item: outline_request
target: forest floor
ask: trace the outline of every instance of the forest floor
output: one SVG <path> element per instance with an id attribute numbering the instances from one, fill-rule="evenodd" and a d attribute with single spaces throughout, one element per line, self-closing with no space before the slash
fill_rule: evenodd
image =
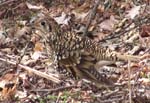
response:
<path id="1" fill-rule="evenodd" d="M 102 0 L 0 0 L 0 101 L 4 103 L 150 103 L 150 0 L 105 0 L 105 2 Z M 31 30 L 26 24 L 32 20 L 35 15 L 42 13 L 42 12 L 46 12 L 53 18 L 66 30 L 72 30 L 84 36 L 87 36 L 94 41 L 115 51 L 126 54 L 136 55 L 142 58 L 139 62 L 120 62 L 113 65 L 108 65 L 97 68 L 102 72 L 107 73 L 107 74 L 117 86 L 110 90 L 102 88 L 98 88 L 87 80 L 76 81 L 71 78 L 66 78 L 53 69 L 53 65 L 50 65 L 53 61 L 48 58 L 47 50 L 42 41 L 37 35 L 32 35 Z"/>

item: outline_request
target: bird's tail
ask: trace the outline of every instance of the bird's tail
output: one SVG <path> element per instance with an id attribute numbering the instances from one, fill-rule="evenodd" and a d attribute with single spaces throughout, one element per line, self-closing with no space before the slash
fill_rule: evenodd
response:
<path id="1" fill-rule="evenodd" d="M 117 53 L 118 60 L 119 59 L 125 61 L 132 61 L 137 62 L 141 60 L 141 57 L 139 56 L 130 55 Z"/>

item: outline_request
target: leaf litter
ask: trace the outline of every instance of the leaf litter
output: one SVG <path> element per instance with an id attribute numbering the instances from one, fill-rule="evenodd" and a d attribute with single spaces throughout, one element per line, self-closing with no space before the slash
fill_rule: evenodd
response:
<path id="1" fill-rule="evenodd" d="M 86 25 L 89 18 L 90 12 L 95 2 L 88 0 L 79 0 L 75 1 L 71 0 L 59 1 L 61 0 L 49 1 L 45 0 L 23 1 L 12 0 L 12 1 L 6 0 L 2 3 L 0 3 L 0 57 L 1 62 L 0 65 L 1 69 L 0 74 L 1 75 L 0 80 L 1 89 L 0 98 L 1 101 L 14 102 L 43 102 L 47 103 L 52 102 L 63 103 L 61 102 L 72 103 L 79 103 L 83 102 L 88 103 L 95 102 L 108 103 L 115 102 L 113 103 L 125 102 L 129 102 L 129 89 L 128 84 L 130 81 L 132 92 L 132 101 L 135 103 L 146 103 L 150 102 L 149 90 L 150 80 L 150 47 L 150 31 L 149 27 L 150 23 L 149 12 L 149 5 L 148 1 L 134 2 L 130 1 L 126 2 L 122 0 L 118 1 L 105 2 L 105 6 L 102 1 L 96 12 L 95 18 L 92 21 L 88 30 L 89 31 L 87 36 L 105 46 L 111 47 L 111 49 L 119 52 L 140 55 L 144 58 L 138 63 L 131 63 L 129 67 L 128 67 L 129 63 L 124 63 L 112 65 L 107 65 L 104 67 L 97 67 L 101 72 L 108 73 L 111 79 L 115 82 L 117 86 L 110 91 L 103 89 L 96 88 L 93 84 L 86 80 L 81 80 L 76 84 L 74 80 L 70 78 L 65 78 L 52 68 L 56 65 L 52 63 L 53 59 L 52 60 L 48 59 L 51 58 L 47 52 L 46 47 L 42 46 L 45 44 L 39 37 L 35 35 L 31 35 L 30 28 L 26 27 L 26 23 L 35 15 L 39 12 L 46 11 L 60 24 L 70 27 L 70 24 L 74 31 L 78 31 L 76 27 L 81 28 Z M 130 68 L 130 76 L 131 80 L 129 81 L 129 72 L 127 68 Z M 62 81 L 54 83 L 51 78 L 56 79 L 56 81 Z M 127 21 L 121 23 L 124 18 L 127 18 Z M 80 33 L 84 33 L 84 29 L 81 29 Z M 8 7 L 4 6 L 9 3 Z M 28 48 L 24 51 L 25 46 Z M 27 69 L 20 69 L 22 68 L 29 68 Z M 113 70 L 118 72 L 112 72 Z M 33 68 L 37 71 L 32 70 Z"/>

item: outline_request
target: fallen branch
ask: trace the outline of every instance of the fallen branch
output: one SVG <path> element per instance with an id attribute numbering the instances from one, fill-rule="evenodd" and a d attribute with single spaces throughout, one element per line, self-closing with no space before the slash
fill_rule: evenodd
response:
<path id="1" fill-rule="evenodd" d="M 42 72 L 36 70 L 24 65 L 20 64 L 18 64 L 18 68 L 19 67 L 25 70 L 35 74 L 39 76 L 47 79 L 52 81 L 56 83 L 60 83 L 60 80 L 52 76 L 52 74 L 46 74 Z M 0 57 L 0 61 L 3 61 L 13 65 L 16 65 L 16 62 L 15 61 L 11 61 L 1 58 Z"/>

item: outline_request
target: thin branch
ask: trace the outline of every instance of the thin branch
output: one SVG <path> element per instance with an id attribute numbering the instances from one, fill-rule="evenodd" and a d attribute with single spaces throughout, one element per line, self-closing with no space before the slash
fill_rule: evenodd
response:
<path id="1" fill-rule="evenodd" d="M 54 74 L 46 74 L 42 72 L 36 70 L 24 65 L 20 64 L 18 64 L 18 68 L 19 67 L 25 70 L 35 74 L 39 76 L 47 79 L 52 81 L 56 83 L 60 83 L 60 80 L 55 77 L 51 76 Z M 13 61 L 6 60 L 2 58 L 0 58 L 0 61 L 3 61 L 13 65 L 16 65 L 16 63 L 17 62 Z"/>
<path id="2" fill-rule="evenodd" d="M 75 88 L 79 87 L 75 85 L 69 85 L 71 86 L 67 86 L 63 87 L 65 86 L 61 87 L 60 87 L 52 89 L 37 89 L 35 90 L 36 89 L 30 91 L 43 92 L 58 92 L 69 89 Z"/>
<path id="3" fill-rule="evenodd" d="M 18 63 L 19 65 L 26 52 L 30 43 L 30 41 L 28 41 L 24 48 L 22 53 L 21 53 L 20 57 L 17 62 L 16 64 L 16 68 L 18 65 Z"/>
<path id="4" fill-rule="evenodd" d="M 129 95 L 129 103 L 132 103 L 132 97 L 131 84 L 131 74 L 130 65 L 131 61 L 128 61 L 128 79 L 129 77 L 128 83 Z"/>
<path id="5" fill-rule="evenodd" d="M 86 35 L 89 27 L 93 19 L 95 18 L 96 12 L 101 0 L 97 0 L 97 1 L 94 6 L 92 10 L 91 9 L 91 13 L 89 19 L 85 28 L 84 33 L 83 31 L 84 37 Z"/>

